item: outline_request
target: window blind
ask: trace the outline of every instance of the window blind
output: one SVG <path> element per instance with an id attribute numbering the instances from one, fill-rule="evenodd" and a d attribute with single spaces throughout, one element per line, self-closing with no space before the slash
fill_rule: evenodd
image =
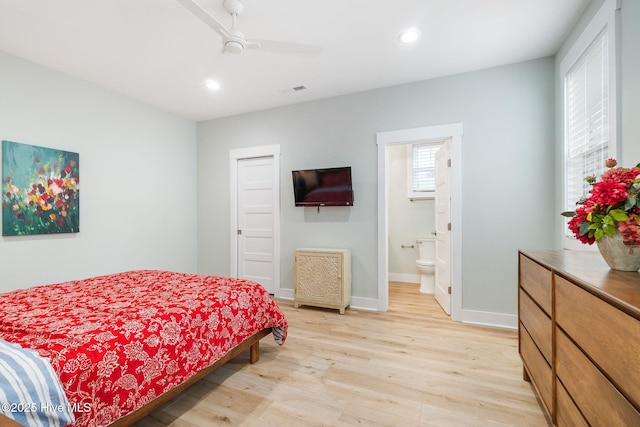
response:
<path id="1" fill-rule="evenodd" d="M 585 181 L 585 177 L 591 175 L 598 177 L 605 171 L 605 162 L 609 154 L 609 65 L 608 38 L 606 28 L 595 39 L 565 76 L 565 92 L 566 172 L 567 182 L 565 207 L 574 211 L 576 202 L 587 195 L 591 186 Z"/>
<path id="2" fill-rule="evenodd" d="M 415 144 L 413 147 L 413 172 L 412 176 L 413 182 L 412 187 L 414 192 L 431 192 L 435 191 L 435 170 L 436 162 L 435 157 L 436 153 L 440 148 L 441 144 Z"/>

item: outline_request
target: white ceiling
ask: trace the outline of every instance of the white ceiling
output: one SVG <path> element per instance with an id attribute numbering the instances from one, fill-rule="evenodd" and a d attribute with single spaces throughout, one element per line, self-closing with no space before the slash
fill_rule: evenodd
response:
<path id="1" fill-rule="evenodd" d="M 590 0 L 244 0 L 246 9 L 239 18 L 238 27 L 249 38 L 278 40 L 323 46 L 324 52 L 316 57 L 283 55 L 250 50 L 239 55 L 221 54 L 221 37 L 196 18 L 176 0 L 0 0 L 0 50 L 114 91 L 193 120 L 204 120 L 486 68 L 554 55 Z M 219 0 L 199 0 L 200 5 L 226 25 L 231 21 Z M 423 35 L 414 45 L 400 45 L 398 34 L 408 26 L 417 26 Z M 216 93 L 205 88 L 204 79 L 214 76 L 223 87 Z M 283 94 L 282 90 L 305 84 L 308 90 Z"/>

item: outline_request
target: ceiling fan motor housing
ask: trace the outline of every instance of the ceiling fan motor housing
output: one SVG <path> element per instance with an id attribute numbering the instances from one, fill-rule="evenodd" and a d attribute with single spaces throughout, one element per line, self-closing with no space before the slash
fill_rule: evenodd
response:
<path id="1" fill-rule="evenodd" d="M 233 40 L 229 40 L 225 42 L 225 52 L 228 52 L 233 54 L 237 54 L 241 53 L 244 49 L 244 45 L 239 41 Z"/>

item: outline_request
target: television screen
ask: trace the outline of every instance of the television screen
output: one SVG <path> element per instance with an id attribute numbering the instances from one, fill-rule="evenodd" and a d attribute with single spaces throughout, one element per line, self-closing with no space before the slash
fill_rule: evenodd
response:
<path id="1" fill-rule="evenodd" d="M 296 206 L 353 206 L 353 194 L 351 174 L 351 167 L 339 167 L 334 168 L 303 170 L 292 171 L 295 202 Z"/>

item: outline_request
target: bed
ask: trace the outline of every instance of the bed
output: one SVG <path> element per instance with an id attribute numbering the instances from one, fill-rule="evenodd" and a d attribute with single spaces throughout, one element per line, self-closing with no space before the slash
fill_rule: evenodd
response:
<path id="1" fill-rule="evenodd" d="M 247 280 L 150 270 L 139 270 L 14 291 L 3 294 L 0 300 L 0 338 L 17 347 L 33 350 L 41 357 L 49 361 L 68 399 L 68 406 L 76 417 L 73 426 L 122 426 L 131 424 L 180 392 L 185 388 L 244 350 L 250 349 L 250 363 L 256 362 L 259 356 L 259 340 L 270 334 L 280 346 L 286 339 L 288 325 L 285 317 L 272 298 L 261 285 Z"/>

